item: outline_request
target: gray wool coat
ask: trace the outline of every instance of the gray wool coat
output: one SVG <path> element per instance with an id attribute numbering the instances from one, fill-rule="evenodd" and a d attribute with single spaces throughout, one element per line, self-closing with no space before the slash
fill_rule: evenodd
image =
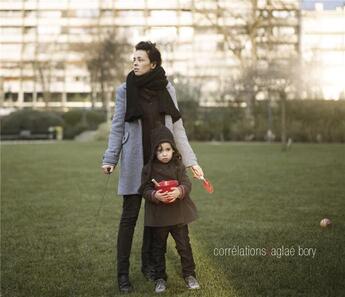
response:
<path id="1" fill-rule="evenodd" d="M 141 119 L 130 122 L 125 122 L 126 104 L 126 83 L 124 83 L 117 88 L 115 104 L 115 114 L 112 121 L 108 142 L 108 147 L 103 156 L 103 165 L 107 164 L 112 165 L 117 165 L 120 159 L 120 171 L 117 195 L 124 195 L 139 194 L 138 190 L 141 184 L 141 174 L 143 166 L 142 130 Z M 170 115 L 165 115 L 165 125 L 173 133 L 177 148 L 182 156 L 183 163 L 187 168 L 197 164 L 197 159 L 190 145 L 181 119 L 173 123 Z M 178 108 L 175 90 L 170 81 L 166 87 L 176 107 Z"/>

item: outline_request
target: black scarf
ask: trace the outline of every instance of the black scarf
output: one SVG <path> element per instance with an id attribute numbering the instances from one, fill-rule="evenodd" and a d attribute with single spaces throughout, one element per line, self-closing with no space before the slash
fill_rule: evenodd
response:
<path id="1" fill-rule="evenodd" d="M 140 107 L 139 100 L 139 89 L 144 88 L 151 90 L 158 91 L 159 103 L 159 109 L 160 113 L 168 114 L 172 117 L 173 123 L 180 119 L 181 117 L 180 113 L 176 107 L 166 87 L 168 83 L 165 73 L 164 69 L 160 66 L 147 73 L 141 76 L 136 76 L 132 70 L 128 75 L 126 82 L 126 91 L 127 103 L 126 110 L 125 121 L 130 122 L 142 117 L 143 113 Z"/>

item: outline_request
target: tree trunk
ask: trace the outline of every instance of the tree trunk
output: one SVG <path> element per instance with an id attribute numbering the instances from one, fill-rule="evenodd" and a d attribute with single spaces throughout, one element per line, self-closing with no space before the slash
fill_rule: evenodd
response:
<path id="1" fill-rule="evenodd" d="M 287 135 L 286 130 L 286 93 L 283 91 L 282 91 L 278 94 L 280 95 L 281 105 L 281 138 L 282 150 L 285 151 L 287 150 L 287 143 L 286 139 Z"/>
<path id="2" fill-rule="evenodd" d="M 97 83 L 93 82 L 90 83 L 91 87 L 91 107 L 93 110 L 96 106 L 97 96 Z"/>
<path id="3" fill-rule="evenodd" d="M 106 118 L 107 123 L 110 123 L 112 114 L 110 109 L 110 105 L 112 92 L 109 90 L 108 89 L 105 95 L 106 99 L 105 102 Z"/>

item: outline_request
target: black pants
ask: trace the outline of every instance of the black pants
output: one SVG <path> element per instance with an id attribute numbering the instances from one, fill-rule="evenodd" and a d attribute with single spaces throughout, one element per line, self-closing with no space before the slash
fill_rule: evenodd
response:
<path id="1" fill-rule="evenodd" d="M 142 198 L 140 195 L 125 195 L 123 199 L 123 208 L 118 231 L 117 246 L 117 271 L 118 275 L 129 275 L 129 261 L 131 250 L 134 231 L 140 209 Z M 152 245 L 152 228 L 148 227 L 144 227 L 143 241 L 142 246 L 142 270 L 150 269 L 151 266 L 153 266 Z"/>
<path id="2" fill-rule="evenodd" d="M 154 235 L 153 242 L 153 255 L 154 259 L 155 279 L 163 278 L 163 279 L 167 280 L 165 257 L 166 249 L 167 245 L 167 241 L 169 233 L 173 236 L 176 244 L 176 248 L 181 258 L 182 274 L 184 278 L 191 275 L 195 277 L 195 265 L 191 248 L 189 236 L 188 225 L 173 225 L 175 226 L 159 227 L 151 227 Z"/>

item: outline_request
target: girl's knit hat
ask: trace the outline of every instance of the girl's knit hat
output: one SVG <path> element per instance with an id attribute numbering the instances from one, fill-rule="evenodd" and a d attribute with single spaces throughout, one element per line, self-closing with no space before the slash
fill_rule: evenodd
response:
<path id="1" fill-rule="evenodd" d="M 151 134 L 151 138 L 152 150 L 151 149 L 152 155 L 150 159 L 151 160 L 155 159 L 157 149 L 160 144 L 164 142 L 166 142 L 170 143 L 175 152 L 174 151 L 174 156 L 177 156 L 180 160 L 180 154 L 177 149 L 176 146 L 172 132 L 165 126 L 161 126 L 152 130 Z"/>

